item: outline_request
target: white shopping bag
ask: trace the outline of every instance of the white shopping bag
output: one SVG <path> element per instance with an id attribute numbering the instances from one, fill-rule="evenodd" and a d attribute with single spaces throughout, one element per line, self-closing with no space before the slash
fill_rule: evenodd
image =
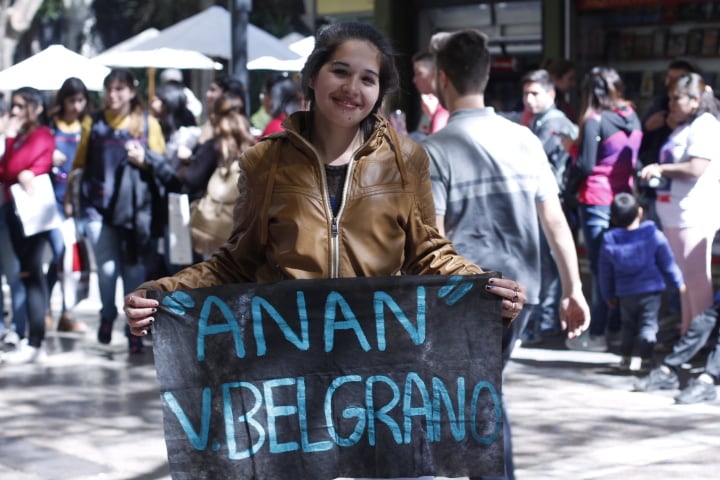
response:
<path id="1" fill-rule="evenodd" d="M 28 193 L 18 182 L 10 186 L 16 212 L 22 224 L 24 233 L 26 237 L 57 228 L 61 227 L 62 221 L 59 215 L 53 187 L 48 174 L 43 174 L 34 177 L 32 181 L 32 193 Z"/>
<path id="2" fill-rule="evenodd" d="M 71 217 L 62 223 L 62 230 L 65 247 L 65 252 L 62 261 L 60 265 L 59 274 L 66 308 L 71 308 L 89 296 L 91 262 L 90 261 L 88 241 L 86 238 L 78 234 L 75 222 Z"/>
<path id="3" fill-rule="evenodd" d="M 189 265 L 193 263 L 193 258 L 192 243 L 189 224 L 190 216 L 189 200 L 187 194 L 168 193 L 168 233 L 169 255 L 170 263 L 174 265 Z"/>

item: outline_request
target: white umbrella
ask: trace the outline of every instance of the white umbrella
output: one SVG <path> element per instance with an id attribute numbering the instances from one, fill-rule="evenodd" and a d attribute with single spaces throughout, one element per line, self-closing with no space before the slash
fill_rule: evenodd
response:
<path id="1" fill-rule="evenodd" d="M 268 70 L 294 72 L 302 70 L 307 59 L 314 48 L 315 42 L 314 36 L 308 36 L 295 41 L 288 45 L 288 48 L 301 56 L 297 59 L 285 60 L 270 56 L 263 56 L 248 62 L 247 65 L 248 70 Z"/>
<path id="2" fill-rule="evenodd" d="M 57 90 L 67 78 L 72 77 L 80 78 L 84 82 L 88 89 L 98 91 L 103 89 L 103 80 L 111 70 L 103 65 L 74 52 L 61 45 L 52 45 L 42 51 L 0 72 L 0 90 L 13 90 L 25 86 L 33 87 L 39 90 Z"/>
<path id="3" fill-rule="evenodd" d="M 311 35 L 298 40 L 293 42 L 289 45 L 290 49 L 302 57 L 307 58 L 312 52 L 315 46 L 315 37 Z"/>
<path id="4" fill-rule="evenodd" d="M 105 52 L 93 58 L 93 60 L 109 66 L 117 67 L 136 68 L 155 68 L 202 69 L 208 70 L 215 69 L 222 69 L 222 64 L 216 62 L 212 59 L 194 50 L 185 50 L 170 48 L 160 48 L 152 50 L 129 50 L 123 51 Z"/>
<path id="5" fill-rule="evenodd" d="M 133 36 L 106 49 L 93 58 L 95 60 L 98 56 L 113 52 L 126 51 L 131 49 L 137 45 L 157 36 L 161 32 L 156 28 L 149 28 Z"/>
<path id="6" fill-rule="evenodd" d="M 227 10 L 218 6 L 211 6 L 205 10 L 161 31 L 159 35 L 133 47 L 133 50 L 151 50 L 163 47 L 197 51 L 209 56 L 227 59 L 231 59 L 231 16 Z M 247 24 L 247 51 L 248 61 L 264 56 L 271 56 L 284 60 L 297 59 L 298 55 L 291 50 L 276 37 L 252 24 Z"/>

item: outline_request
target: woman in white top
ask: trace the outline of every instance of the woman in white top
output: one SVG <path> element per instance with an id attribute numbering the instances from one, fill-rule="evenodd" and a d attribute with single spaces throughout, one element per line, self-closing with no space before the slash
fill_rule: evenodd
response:
<path id="1" fill-rule="evenodd" d="M 715 233 L 720 226 L 720 213 L 717 209 L 720 204 L 720 122 L 718 118 L 718 105 L 712 91 L 705 83 L 701 76 L 695 73 L 687 73 L 676 79 L 668 87 L 670 114 L 678 124 L 661 149 L 658 163 L 646 166 L 641 172 L 642 179 L 648 181 L 653 178 L 660 180 L 656 200 L 657 214 L 685 279 L 687 290 L 681 297 L 682 309 L 681 334 L 686 332 L 692 318 L 713 304 L 713 288 L 711 276 L 711 248 Z"/>

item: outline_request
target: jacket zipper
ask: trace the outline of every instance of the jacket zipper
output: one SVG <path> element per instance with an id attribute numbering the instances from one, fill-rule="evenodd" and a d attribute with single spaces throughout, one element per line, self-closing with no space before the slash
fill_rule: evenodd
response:
<path id="1" fill-rule="evenodd" d="M 348 189 L 355 163 L 355 155 L 353 155 L 349 163 L 344 182 L 342 197 L 339 210 L 337 215 L 332 217 L 331 222 L 331 249 L 330 253 L 331 261 L 331 265 L 330 278 L 339 278 L 340 274 L 339 268 L 340 264 L 340 248 L 339 235 L 341 218 L 344 211 Z M 332 212 L 328 196 L 326 191 L 325 199 L 326 201 L 326 207 L 332 216 Z M 326 190 L 326 182 L 324 187 Z"/>
<path id="2" fill-rule="evenodd" d="M 344 211 L 349 184 L 355 162 L 355 154 L 363 149 L 369 140 L 364 143 L 352 156 L 349 163 L 344 182 L 342 198 L 337 216 L 333 215 L 328 193 L 326 172 L 324 164 L 320 161 L 320 156 L 314 146 L 303 137 L 295 132 L 291 130 L 287 132 L 292 134 L 308 147 L 314 154 L 320 166 L 321 180 L 321 189 L 324 199 L 325 209 L 327 218 L 330 218 L 330 230 L 331 234 L 330 243 L 330 271 L 329 278 L 339 278 L 340 250 L 339 234 L 340 228 L 340 220 Z"/>

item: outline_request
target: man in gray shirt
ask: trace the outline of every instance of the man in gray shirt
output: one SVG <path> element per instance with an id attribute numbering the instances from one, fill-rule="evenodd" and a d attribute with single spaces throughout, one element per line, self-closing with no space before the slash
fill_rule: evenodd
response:
<path id="1" fill-rule="evenodd" d="M 431 176 L 438 228 L 451 239 L 459 253 L 474 261 L 482 260 L 483 265 L 526 283 L 528 300 L 525 308 L 503 335 L 503 359 L 506 363 L 534 305 L 540 302 L 540 254 L 539 241 L 540 227 L 544 231 L 557 261 L 563 290 L 560 305 L 560 319 L 570 338 L 578 336 L 588 327 L 590 319 L 589 309 L 583 294 L 574 242 L 558 197 L 558 187 L 539 140 L 531 131 L 496 114 L 492 107 L 485 107 L 484 92 L 489 76 L 490 59 L 486 35 L 476 30 L 464 30 L 445 35 L 439 40 L 430 42 L 437 61 L 438 91 L 441 102 L 451 113 L 447 126 L 423 142 L 431 160 Z M 509 423 L 504 409 L 505 479 L 514 479 Z"/>

